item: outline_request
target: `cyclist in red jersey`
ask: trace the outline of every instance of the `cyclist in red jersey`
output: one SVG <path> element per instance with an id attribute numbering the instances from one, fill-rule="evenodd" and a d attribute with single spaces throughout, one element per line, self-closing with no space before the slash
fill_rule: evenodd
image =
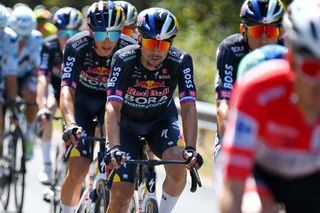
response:
<path id="1" fill-rule="evenodd" d="M 240 212 L 242 199 L 246 181 L 250 175 L 273 196 L 274 202 L 283 203 L 288 213 L 295 212 L 320 212 L 318 189 L 320 185 L 320 51 L 320 0 L 306 1 L 295 0 L 289 7 L 288 12 L 284 17 L 283 24 L 285 30 L 288 47 L 288 52 L 286 59 L 282 59 L 265 62 L 254 68 L 260 72 L 252 71 L 243 79 L 238 82 L 234 90 L 231 101 L 231 109 L 223 141 L 223 156 L 226 161 L 224 173 L 224 190 L 221 200 L 221 212 Z M 274 212 L 274 209 L 266 209 L 262 206 L 262 212 Z M 260 193 L 260 200 L 266 199 Z"/>

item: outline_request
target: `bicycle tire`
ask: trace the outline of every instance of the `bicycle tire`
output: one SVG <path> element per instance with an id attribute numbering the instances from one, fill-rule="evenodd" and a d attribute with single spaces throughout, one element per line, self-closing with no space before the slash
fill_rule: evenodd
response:
<path id="1" fill-rule="evenodd" d="M 150 199 L 147 199 L 145 203 L 145 207 L 143 212 L 146 213 L 159 213 L 157 201 L 153 198 L 148 198 Z"/>
<path id="2" fill-rule="evenodd" d="M 8 208 L 10 197 L 12 177 L 13 157 L 14 149 L 14 145 L 13 136 L 11 132 L 6 134 L 5 135 L 3 142 L 4 148 L 3 153 L 3 157 L 7 159 L 9 161 L 10 165 L 10 173 L 8 177 L 8 179 L 6 179 L 6 183 L 4 184 L 0 190 L 0 199 L 4 209 L 5 210 Z"/>
<path id="3" fill-rule="evenodd" d="M 14 138 L 15 145 L 14 158 L 14 164 L 13 181 L 15 198 L 15 202 L 16 208 L 18 212 L 22 212 L 23 204 L 24 200 L 25 182 L 25 175 L 26 171 L 25 162 L 25 142 L 24 137 L 22 133 L 22 131 L 18 126 L 15 131 Z"/>
<path id="4" fill-rule="evenodd" d="M 106 190 L 105 183 L 104 179 L 101 179 L 97 184 L 96 192 L 97 198 L 96 202 L 95 203 L 95 213 L 105 213 L 107 208 L 109 204 L 110 192 Z"/>

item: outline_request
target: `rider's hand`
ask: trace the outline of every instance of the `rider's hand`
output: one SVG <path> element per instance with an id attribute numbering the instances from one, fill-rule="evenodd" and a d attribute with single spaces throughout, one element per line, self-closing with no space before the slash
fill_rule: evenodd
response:
<path id="1" fill-rule="evenodd" d="M 36 122 L 37 120 L 35 131 L 36 135 L 41 138 L 43 134 L 43 132 L 46 126 L 49 122 L 52 117 L 52 112 L 47 108 L 41 108 L 38 112 L 36 116 Z"/>
<path id="2" fill-rule="evenodd" d="M 72 144 L 76 145 L 77 143 L 77 138 L 79 138 L 80 137 L 82 132 L 82 128 L 78 126 L 74 123 L 72 123 L 68 125 L 63 133 L 62 138 L 66 145 L 70 145 Z"/>
<path id="3" fill-rule="evenodd" d="M 186 160 L 187 164 L 187 168 L 189 171 L 192 167 L 196 167 L 194 168 L 198 169 L 202 166 L 203 162 L 203 159 L 201 155 L 196 150 L 196 149 L 190 146 L 187 146 L 183 152 L 182 155 L 185 160 Z"/>
<path id="4" fill-rule="evenodd" d="M 118 169 L 125 161 L 125 152 L 123 152 L 120 150 L 120 146 L 115 146 L 113 147 L 107 151 L 105 158 L 105 162 L 108 164 L 111 163 L 113 167 L 114 168 Z"/>

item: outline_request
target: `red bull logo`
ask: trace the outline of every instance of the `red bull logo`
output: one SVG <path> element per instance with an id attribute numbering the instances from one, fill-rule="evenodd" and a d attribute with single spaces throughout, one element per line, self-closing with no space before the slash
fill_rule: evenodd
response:
<path id="1" fill-rule="evenodd" d="M 93 73 L 99 75 L 109 75 L 110 71 L 108 68 L 104 67 L 99 67 L 91 68 L 89 67 L 87 71 L 89 73 Z"/>
<path id="2" fill-rule="evenodd" d="M 165 87 L 165 83 L 164 81 L 160 82 L 152 81 L 154 80 L 142 81 L 136 80 L 136 85 L 135 83 L 134 87 L 139 87 L 149 89 L 149 90 L 155 88 L 163 88 Z"/>

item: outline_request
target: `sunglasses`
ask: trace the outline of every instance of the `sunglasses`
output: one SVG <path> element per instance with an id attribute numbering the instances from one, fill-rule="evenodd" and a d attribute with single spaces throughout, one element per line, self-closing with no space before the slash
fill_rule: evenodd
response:
<path id="1" fill-rule="evenodd" d="M 95 31 L 97 32 L 93 32 L 94 38 L 96 40 L 100 42 L 102 42 L 106 39 L 108 38 L 111 42 L 114 42 L 119 40 L 121 33 L 120 31 L 115 31 L 107 32 Z"/>
<path id="2" fill-rule="evenodd" d="M 314 81 L 315 79 L 320 77 L 320 59 L 307 59 L 297 56 L 296 55 L 295 59 L 297 66 L 298 64 L 298 69 L 302 75 L 311 81 Z"/>
<path id="3" fill-rule="evenodd" d="M 280 35 L 280 31 L 279 27 L 273 26 L 267 26 L 260 25 L 256 26 L 246 26 L 247 30 L 247 34 L 251 37 L 256 38 L 261 38 L 261 37 L 264 32 L 267 37 L 269 39 L 277 37 Z"/>
<path id="4" fill-rule="evenodd" d="M 142 39 L 142 46 L 146 48 L 151 50 L 155 48 L 155 47 L 157 48 L 161 51 L 168 51 L 170 49 L 171 43 L 172 42 L 160 40 L 148 39 Z"/>
<path id="5" fill-rule="evenodd" d="M 122 30 L 122 34 L 124 34 L 131 37 L 133 35 L 134 31 L 133 29 L 127 28 L 123 28 Z"/>
<path id="6" fill-rule="evenodd" d="M 58 33 L 58 37 L 61 38 L 65 38 L 74 36 L 74 35 L 80 31 L 77 30 L 59 30 Z"/>

